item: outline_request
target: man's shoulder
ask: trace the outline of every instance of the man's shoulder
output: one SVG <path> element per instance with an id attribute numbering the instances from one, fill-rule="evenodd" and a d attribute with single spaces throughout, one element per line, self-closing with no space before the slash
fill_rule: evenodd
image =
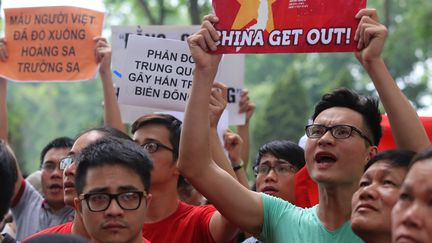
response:
<path id="1" fill-rule="evenodd" d="M 183 202 L 180 202 L 178 210 L 177 209 L 176 214 L 184 216 L 184 217 L 188 216 L 189 217 L 195 217 L 201 215 L 213 214 L 216 210 L 216 208 L 212 205 L 204 205 L 198 206 L 194 205 L 190 205 Z"/>
<path id="2" fill-rule="evenodd" d="M 69 222 L 55 226 L 45 229 L 39 232 L 29 236 L 28 238 L 23 241 L 40 235 L 54 233 L 66 234 L 70 234 L 72 233 L 72 229 L 73 221 Z"/>

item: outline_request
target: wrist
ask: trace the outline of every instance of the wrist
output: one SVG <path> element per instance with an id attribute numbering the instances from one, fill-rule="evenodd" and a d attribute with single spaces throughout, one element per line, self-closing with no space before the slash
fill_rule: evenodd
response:
<path id="1" fill-rule="evenodd" d="M 230 163 L 232 164 L 232 167 L 235 172 L 241 169 L 242 169 L 244 164 L 242 160 L 238 160 L 238 162 L 234 162 Z"/>

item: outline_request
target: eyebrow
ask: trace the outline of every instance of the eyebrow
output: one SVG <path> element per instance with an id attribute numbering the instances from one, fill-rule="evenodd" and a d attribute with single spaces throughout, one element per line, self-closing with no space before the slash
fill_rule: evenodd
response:
<path id="1" fill-rule="evenodd" d="M 286 160 L 282 159 L 278 159 L 274 160 L 276 162 L 274 163 L 281 164 L 288 164 L 293 165 L 292 163 Z M 259 163 L 260 164 L 265 164 L 265 163 L 267 164 L 273 162 L 269 160 L 266 160 Z"/>
<path id="2" fill-rule="evenodd" d="M 140 191 L 139 189 L 134 186 L 130 185 L 125 185 L 117 188 L 118 193 L 119 192 L 136 191 Z M 94 188 L 91 190 L 86 193 L 107 193 L 109 192 L 109 188 L 107 187 L 102 187 L 100 188 Z"/>
<path id="3" fill-rule="evenodd" d="M 119 192 L 132 191 L 140 191 L 139 189 L 134 186 L 130 185 L 125 185 L 127 186 L 120 186 L 118 189 Z"/>
<path id="4" fill-rule="evenodd" d="M 160 141 L 156 139 L 150 138 L 148 138 L 144 140 L 144 143 L 155 142 L 160 143 Z"/>

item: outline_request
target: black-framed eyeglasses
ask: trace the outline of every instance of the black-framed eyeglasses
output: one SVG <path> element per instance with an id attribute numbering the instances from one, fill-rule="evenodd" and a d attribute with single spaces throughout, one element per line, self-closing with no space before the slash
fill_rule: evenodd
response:
<path id="1" fill-rule="evenodd" d="M 176 152 L 171 148 L 158 142 L 154 141 L 150 142 L 149 142 L 139 145 L 142 147 L 149 153 L 154 153 L 160 149 L 161 148 L 167 149 L 168 150 L 176 154 Z"/>
<path id="2" fill-rule="evenodd" d="M 255 176 L 260 175 L 268 175 L 273 168 L 274 172 L 278 174 L 278 175 L 292 173 L 296 173 L 297 169 L 297 168 L 287 161 L 283 162 L 279 162 L 277 163 L 273 166 L 267 163 L 256 165 L 253 169 Z"/>
<path id="3" fill-rule="evenodd" d="M 94 212 L 98 212 L 105 211 L 110 205 L 113 199 L 115 199 L 118 205 L 124 210 L 135 210 L 139 208 L 141 204 L 142 198 L 148 194 L 142 191 L 129 191 L 115 194 L 105 193 L 96 193 L 80 194 L 79 197 L 80 201 L 85 200 L 90 211 Z"/>
<path id="4" fill-rule="evenodd" d="M 70 155 L 69 155 L 64 158 L 60 160 L 60 170 L 64 170 L 70 165 L 74 163 L 74 156 Z"/>
<path id="5" fill-rule="evenodd" d="M 322 125 L 317 124 L 313 124 L 311 125 L 307 125 L 305 128 L 306 134 L 308 138 L 321 138 L 326 132 L 330 130 L 332 136 L 337 139 L 345 139 L 351 136 L 352 132 L 354 131 L 357 133 L 364 139 L 372 146 L 373 144 L 371 140 L 358 129 L 352 126 L 348 125 L 337 125 L 329 127 Z"/>

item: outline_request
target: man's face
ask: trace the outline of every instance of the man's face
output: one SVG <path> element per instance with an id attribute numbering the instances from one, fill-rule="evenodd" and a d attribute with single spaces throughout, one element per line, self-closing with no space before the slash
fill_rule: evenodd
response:
<path id="1" fill-rule="evenodd" d="M 269 153 L 265 153 L 261 158 L 259 165 L 261 166 L 266 165 L 272 167 L 268 173 L 258 173 L 256 177 L 256 190 L 259 192 L 263 192 L 267 194 L 272 195 L 293 203 L 294 201 L 294 179 L 296 168 L 288 161 L 276 158 L 275 156 Z"/>
<path id="2" fill-rule="evenodd" d="M 360 180 L 359 188 L 354 194 L 352 198 L 352 213 L 351 218 L 353 230 L 362 234 L 383 233 L 390 235 L 391 233 L 391 211 L 398 199 L 400 187 L 407 173 L 407 168 L 401 167 L 395 167 L 386 162 L 377 161 L 365 172 Z"/>
<path id="3" fill-rule="evenodd" d="M 74 206 L 74 198 L 77 197 L 75 187 L 75 175 L 77 166 L 75 162 L 74 162 L 68 166 L 64 169 L 63 181 L 64 193 L 64 203 L 70 206 Z M 96 131 L 91 131 L 84 134 L 79 137 L 75 142 L 71 150 L 68 154 L 71 158 L 74 161 L 77 154 L 81 152 L 81 150 L 90 144 L 95 142 L 103 136 L 100 132 Z"/>
<path id="4" fill-rule="evenodd" d="M 392 211 L 392 234 L 393 242 L 417 242 L 421 243 L 432 242 L 432 176 L 432 163 L 431 159 L 426 159 L 429 161 L 419 161 L 414 164 L 409 171 L 401 188 L 400 192 L 400 196 Z"/>
<path id="5" fill-rule="evenodd" d="M 167 182 L 168 181 L 173 181 L 177 182 L 177 177 L 179 174 L 176 164 L 174 160 L 174 156 L 173 152 L 163 147 L 159 146 L 158 150 L 152 153 L 149 153 L 150 157 L 154 163 L 153 169 L 151 173 L 151 184 L 152 186 Z M 142 127 L 133 134 L 133 138 L 135 142 L 141 145 L 147 144 L 152 142 L 161 144 L 166 146 L 172 149 L 173 147 L 169 140 L 169 130 L 165 126 L 157 124 L 151 124 Z"/>
<path id="6" fill-rule="evenodd" d="M 43 194 L 45 199 L 49 206 L 56 210 L 64 207 L 63 192 L 62 176 L 62 172 L 59 166 L 60 160 L 66 156 L 70 149 L 68 148 L 53 148 L 48 150 L 43 159 L 42 167 L 41 180 Z"/>
<path id="7" fill-rule="evenodd" d="M 338 139 L 334 138 L 329 130 L 320 138 L 308 138 L 305 148 L 305 155 L 307 168 L 312 178 L 320 184 L 326 184 L 331 186 L 340 185 L 356 186 L 363 172 L 363 168 L 369 159 L 374 153 L 376 148 L 367 146 L 365 141 L 360 135 L 353 131 L 350 137 L 343 139 Z M 314 124 L 319 124 L 329 127 L 342 124 L 352 126 L 358 129 L 364 134 L 366 134 L 365 126 L 361 114 L 351 109 L 340 107 L 334 107 L 322 111 L 315 119 Z"/>
<path id="8" fill-rule="evenodd" d="M 93 199 L 84 200 L 74 199 L 78 210 L 83 220 L 84 225 L 92 239 L 97 242 L 136 242 L 142 238 L 142 228 L 145 219 L 147 204 L 149 203 L 151 196 L 141 198 L 140 203 L 133 204 L 139 207 L 132 210 L 122 209 L 129 206 L 127 204 L 136 199 L 126 196 L 122 199 L 118 198 L 122 206 L 113 198 L 105 210 L 97 212 L 93 212 L 101 202 L 101 194 L 97 194 Z M 85 180 L 86 182 L 83 190 L 83 194 L 105 193 L 112 194 L 117 194 L 135 191 L 144 192 L 144 186 L 140 178 L 135 171 L 126 167 L 119 165 L 106 165 L 88 169 Z M 90 204 L 91 210 L 89 207 L 90 200 L 94 203 Z"/>

